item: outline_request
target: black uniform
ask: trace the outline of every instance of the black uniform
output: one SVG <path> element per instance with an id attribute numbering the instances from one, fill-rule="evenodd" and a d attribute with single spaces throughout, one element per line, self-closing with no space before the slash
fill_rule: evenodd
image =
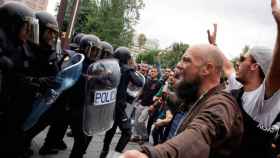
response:
<path id="1" fill-rule="evenodd" d="M 115 53 L 112 55 L 119 60 L 119 62 L 121 69 L 121 77 L 119 85 L 117 89 L 117 94 L 115 111 L 114 116 L 114 123 L 111 129 L 108 130 L 105 135 L 103 148 L 100 157 L 104 158 L 108 154 L 110 145 L 117 128 L 118 127 L 119 127 L 122 133 L 117 145 L 115 149 L 118 152 L 122 152 L 123 148 L 124 149 L 128 142 L 132 134 L 131 129 L 131 123 L 125 111 L 126 105 L 127 95 L 127 91 L 128 83 L 131 82 L 136 85 L 138 86 L 142 86 L 142 82 L 140 78 L 135 74 L 135 70 L 131 68 L 127 65 L 128 61 L 128 60 L 132 58 L 127 48 L 119 47 L 121 48 L 116 49 Z"/>
<path id="2" fill-rule="evenodd" d="M 33 64 L 35 58 L 33 53 L 29 50 L 26 42 L 28 34 L 25 31 L 23 26 L 28 26 L 32 27 L 35 20 L 34 14 L 31 9 L 18 2 L 10 2 L 0 6 L 0 19 L 5 22 L 0 23 L 0 44 L 1 54 L 0 65 L 2 73 L 2 90 L 0 98 L 1 109 L 2 117 L 0 133 L 0 154 L 5 153 L 11 157 L 20 157 L 23 152 L 23 133 L 21 126 L 26 117 L 30 111 L 34 98 L 40 85 L 33 82 L 34 74 Z"/>
<path id="3" fill-rule="evenodd" d="M 35 59 L 32 64 L 33 65 L 32 69 L 34 73 L 34 80 L 36 80 L 40 86 L 39 93 L 44 94 L 46 90 L 50 88 L 54 88 L 58 86 L 55 82 L 55 77 L 57 73 L 58 73 L 60 69 L 59 62 L 57 58 L 57 54 L 54 48 L 55 43 L 49 43 L 49 41 L 56 41 L 56 38 L 46 35 L 50 32 L 47 31 L 53 31 L 54 33 L 58 33 L 58 26 L 55 17 L 46 12 L 39 12 L 35 14 L 37 19 L 39 19 L 40 31 L 40 44 L 29 43 L 29 47 L 34 53 L 34 57 Z M 59 111 L 55 105 L 49 110 L 48 110 L 32 128 L 25 132 L 25 148 L 29 150 L 30 145 L 33 138 L 44 129 L 49 125 L 50 121 L 54 116 L 53 111 Z"/>
<path id="4" fill-rule="evenodd" d="M 31 48 L 35 55 L 34 55 L 36 60 L 33 62 L 34 66 L 33 68 L 35 77 L 37 77 L 40 82 L 40 90 L 43 94 L 45 90 L 49 88 L 56 88 L 54 87 L 58 85 L 54 82 L 55 76 L 59 71 L 60 70 L 57 58 L 57 54 L 54 50 L 50 49 L 43 48 L 36 45 L 32 45 Z M 25 132 L 25 147 L 28 148 L 30 147 L 30 144 L 33 138 L 43 130 L 49 125 L 53 118 L 58 117 L 61 110 L 60 109 L 60 105 L 55 104 L 40 118 L 39 122 L 36 123 L 34 127 Z"/>
<path id="5" fill-rule="evenodd" d="M 9 55 L 14 64 L 13 69 L 7 71 L 3 70 L 3 75 L 1 99 L 1 104 L 3 115 L 3 121 L 1 127 L 1 140 L 0 144 L 4 146 L 0 147 L 1 152 L 9 152 L 21 155 L 22 149 L 23 133 L 21 129 L 21 126 L 31 109 L 32 103 L 37 92 L 39 87 L 30 80 L 28 79 L 33 78 L 34 72 L 32 72 L 32 64 L 34 59 L 34 55 L 27 50 L 24 46 L 20 45 L 16 45 L 15 47 L 9 48 L 4 49 L 4 52 L 9 51 Z M 8 44 L 12 47 L 12 42 Z"/>
<path id="6" fill-rule="evenodd" d="M 64 91 L 55 103 L 54 102 L 53 108 L 50 109 L 48 114 L 50 115 L 45 116 L 45 120 L 49 120 L 50 126 L 45 142 L 43 146 L 39 151 L 39 154 L 44 155 L 49 154 L 53 154 L 58 152 L 58 150 L 65 150 L 67 147 L 65 143 L 63 141 L 64 136 L 71 121 L 69 120 L 71 117 L 71 111 L 72 104 L 79 102 L 78 105 L 80 105 L 80 99 L 76 100 L 70 101 L 72 91 L 76 88 L 69 88 L 71 89 Z M 72 54 L 77 53 L 73 50 L 79 49 L 79 45 L 81 38 L 86 34 L 80 33 L 73 38 L 73 43 L 69 44 L 70 48 L 72 48 L 72 50 L 65 50 L 67 53 L 63 55 L 65 56 L 63 57 L 68 57 L 68 53 Z M 62 63 L 62 61 L 59 62 Z M 73 97 L 76 98 L 76 96 Z M 65 117 L 60 117 L 63 116 Z"/>
<path id="7" fill-rule="evenodd" d="M 58 116 L 54 121 L 51 127 L 45 140 L 45 145 L 40 149 L 49 148 L 53 148 L 57 141 L 61 141 L 63 137 L 68 125 L 70 125 L 74 138 L 74 144 L 69 158 L 82 158 L 85 153 L 90 142 L 92 137 L 86 136 L 83 132 L 82 124 L 83 120 L 83 111 L 84 99 L 86 76 L 87 70 L 90 64 L 94 62 L 91 57 L 91 52 L 84 52 L 87 50 L 92 50 L 97 47 L 100 41 L 99 38 L 93 35 L 84 35 L 80 41 L 80 53 L 83 53 L 86 57 L 83 63 L 83 67 L 82 74 L 77 82 L 70 88 L 64 92 L 61 99 L 59 99 L 64 105 L 67 109 L 61 114 L 65 114 L 63 118 Z M 87 47 L 91 47 L 90 49 L 86 49 Z"/>

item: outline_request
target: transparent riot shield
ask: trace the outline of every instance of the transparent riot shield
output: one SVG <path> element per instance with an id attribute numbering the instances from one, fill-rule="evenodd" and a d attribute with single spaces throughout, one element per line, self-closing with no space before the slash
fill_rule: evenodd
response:
<path id="1" fill-rule="evenodd" d="M 76 83 L 80 76 L 82 71 L 82 63 L 84 59 L 84 55 L 77 53 L 73 54 L 70 54 L 69 58 L 62 63 L 62 69 L 56 76 L 55 80 L 58 85 L 60 85 L 53 89 L 49 89 L 45 94 L 36 100 L 34 101 L 31 112 L 25 121 L 23 125 L 23 130 L 26 131 L 35 125 L 44 112 L 46 112 L 57 99 L 63 91 L 64 91 L 71 87 Z"/>
<path id="2" fill-rule="evenodd" d="M 113 115 L 115 107 L 117 91 L 117 88 L 120 81 L 121 74 L 119 65 L 117 60 L 113 59 L 104 59 L 96 62 L 90 65 L 87 72 L 86 90 L 85 97 L 85 102 L 83 114 L 83 130 L 85 134 L 91 136 L 97 133 L 103 132 L 112 127 L 113 121 Z"/>
<path id="3" fill-rule="evenodd" d="M 142 73 L 136 72 L 135 72 L 138 77 L 142 80 L 143 86 L 140 87 L 133 84 L 134 83 L 129 83 L 127 90 L 128 95 L 129 95 L 134 98 L 137 98 L 140 94 L 142 90 L 144 85 L 145 85 L 145 79 L 144 75 L 140 74 Z"/>
<path id="4" fill-rule="evenodd" d="M 136 72 L 136 75 L 141 79 L 143 84 L 142 85 L 144 86 L 140 86 L 140 87 L 133 84 L 134 83 L 129 83 L 127 90 L 127 94 L 134 99 L 133 100 L 130 104 L 129 102 L 128 105 L 126 109 L 126 113 L 128 116 L 132 116 L 131 115 L 134 109 L 135 101 L 140 95 L 145 84 L 145 76 L 138 72 Z"/>

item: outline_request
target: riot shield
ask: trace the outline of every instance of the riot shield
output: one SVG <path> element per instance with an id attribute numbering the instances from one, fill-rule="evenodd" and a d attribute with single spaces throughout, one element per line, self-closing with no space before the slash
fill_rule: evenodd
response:
<path id="1" fill-rule="evenodd" d="M 128 95 L 129 95 L 134 98 L 137 98 L 140 94 L 143 88 L 143 87 L 145 84 L 145 79 L 144 75 L 143 75 L 140 73 L 136 71 L 137 72 L 135 72 L 137 76 L 141 79 L 143 84 L 142 84 L 143 86 L 140 87 L 133 84 L 134 83 L 129 83 L 127 90 Z"/>
<path id="2" fill-rule="evenodd" d="M 63 62 L 62 66 L 62 70 L 57 74 L 55 80 L 58 85 L 55 89 L 49 89 L 45 94 L 34 101 L 31 112 L 25 121 L 23 125 L 23 130 L 26 131 L 35 125 L 44 112 L 46 112 L 57 99 L 63 91 L 64 91 L 71 87 L 76 83 L 80 76 L 82 71 L 82 64 L 84 59 L 84 55 L 77 53 L 73 54 L 70 54 L 69 58 Z"/>
<path id="3" fill-rule="evenodd" d="M 130 82 L 127 89 L 127 94 L 134 100 L 130 102 L 129 102 L 127 107 L 126 110 L 126 114 L 130 117 L 134 109 L 135 101 L 140 95 L 145 84 L 145 79 L 144 75 L 140 74 L 142 73 L 136 72 L 136 75 L 141 79 L 143 84 L 142 85 L 144 86 L 137 86 Z"/>
<path id="4" fill-rule="evenodd" d="M 120 81 L 121 74 L 119 65 L 117 60 L 113 59 L 104 59 L 96 62 L 90 65 L 87 72 L 86 90 L 85 97 L 85 103 L 83 111 L 83 130 L 86 135 L 91 136 L 97 133 L 103 132 L 112 127 L 113 121 L 113 115 L 115 107 L 117 91 L 117 88 Z"/>

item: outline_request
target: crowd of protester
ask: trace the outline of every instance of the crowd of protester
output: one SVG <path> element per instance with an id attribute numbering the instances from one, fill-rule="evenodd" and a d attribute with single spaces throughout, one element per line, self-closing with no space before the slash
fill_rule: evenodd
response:
<path id="1" fill-rule="evenodd" d="M 280 58 L 280 9 L 277 5 L 276 0 L 271 0 L 272 13 L 277 27 L 277 36 L 274 49 L 261 46 L 254 46 L 240 57 L 236 69 L 219 48 L 216 38 L 218 25 L 214 24 L 214 32 L 208 31 L 209 44 L 200 44 L 194 45 L 187 49 L 176 66 L 172 68 L 162 68 L 160 64 L 151 65 L 144 63 L 136 63 L 129 49 L 125 47 L 114 48 L 109 42 L 101 41 L 96 35 L 80 33 L 75 34 L 67 48 L 59 49 L 59 28 L 55 17 L 46 12 L 35 12 L 20 2 L 8 2 L 0 6 L 0 18 L 6 22 L 0 24 L 0 154 L 10 158 L 28 158 L 34 154 L 31 146 L 33 138 L 49 127 L 43 146 L 39 150 L 40 155 L 56 154 L 60 151 L 69 148 L 63 139 L 69 126 L 71 131 L 68 135 L 73 137 L 74 143 L 69 158 L 83 158 L 93 137 L 85 127 L 85 107 L 89 100 L 93 100 L 95 106 L 114 105 L 114 109 L 110 116 L 113 120 L 111 127 L 100 131 L 105 132 L 103 147 L 100 153 L 100 158 L 108 157 L 112 140 L 118 128 L 121 132 L 121 136 L 114 150 L 119 153 L 124 153 L 119 157 L 126 158 L 205 158 L 210 157 L 235 158 L 276 158 L 280 151 L 279 133 L 280 125 L 280 84 L 279 80 L 280 66 L 277 62 Z M 56 77 L 64 69 L 66 64 L 78 53 L 81 57 L 82 69 L 77 80 L 69 87 L 56 96 L 49 107 L 30 128 L 26 128 L 26 122 L 36 108 L 36 101 L 50 91 L 60 86 Z M 95 95 L 91 95 L 92 91 L 110 86 L 113 93 L 116 88 L 115 101 L 102 104 L 98 104 Z M 117 61 L 115 76 L 111 72 L 95 68 L 95 64 L 105 64 L 107 60 Z M 123 152 L 129 142 L 137 143 L 141 146 L 139 150 L 130 150 Z"/>

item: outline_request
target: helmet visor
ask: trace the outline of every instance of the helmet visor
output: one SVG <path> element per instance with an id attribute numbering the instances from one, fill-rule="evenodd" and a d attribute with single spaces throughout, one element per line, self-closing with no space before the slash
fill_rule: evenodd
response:
<path id="1" fill-rule="evenodd" d="M 101 59 L 106 58 L 113 58 L 113 54 L 111 50 L 107 49 L 103 49 L 102 53 L 101 54 Z"/>
<path id="2" fill-rule="evenodd" d="M 43 34 L 41 34 L 40 40 L 40 44 L 45 45 L 46 45 L 54 50 L 56 49 L 58 37 L 58 33 L 55 31 L 51 29 L 46 29 Z"/>
<path id="3" fill-rule="evenodd" d="M 27 25 L 28 31 L 28 40 L 33 43 L 35 44 L 39 44 L 39 23 L 38 19 L 37 19 L 33 17 L 25 17 L 24 21 L 26 22 L 28 26 Z"/>
<path id="4" fill-rule="evenodd" d="M 100 59 L 100 49 L 98 47 L 94 46 L 90 46 L 88 47 L 87 47 L 85 52 L 88 59 L 92 61 L 98 61 L 96 60 Z"/>

